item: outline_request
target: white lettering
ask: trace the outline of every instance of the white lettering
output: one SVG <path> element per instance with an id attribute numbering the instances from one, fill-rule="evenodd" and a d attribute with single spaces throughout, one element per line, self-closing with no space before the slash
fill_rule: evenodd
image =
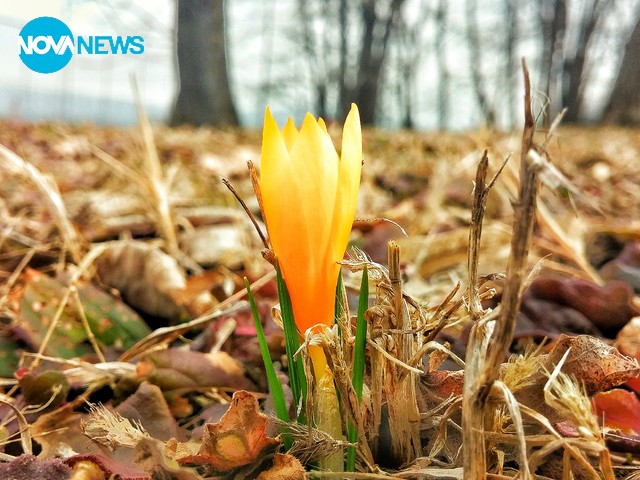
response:
<path id="1" fill-rule="evenodd" d="M 73 52 L 74 48 L 74 44 L 69 36 L 61 36 L 56 43 L 52 36 L 38 36 L 34 38 L 33 36 L 28 36 L 26 43 L 22 37 L 19 38 L 20 53 L 29 54 L 35 53 L 40 55 L 48 53 L 52 49 L 56 54 L 60 55 L 64 53 L 69 49 Z"/>

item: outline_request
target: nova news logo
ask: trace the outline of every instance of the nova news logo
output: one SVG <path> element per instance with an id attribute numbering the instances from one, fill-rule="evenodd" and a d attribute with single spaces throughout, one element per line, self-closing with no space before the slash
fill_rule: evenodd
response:
<path id="1" fill-rule="evenodd" d="M 138 55 L 144 53 L 144 38 L 140 36 L 107 36 L 103 35 L 87 36 L 74 36 L 68 26 L 58 18 L 43 16 L 29 21 L 22 29 L 19 34 L 19 57 L 28 68 L 36 72 L 46 74 L 57 72 L 67 65 L 74 54 L 83 55 L 131 54 Z"/>

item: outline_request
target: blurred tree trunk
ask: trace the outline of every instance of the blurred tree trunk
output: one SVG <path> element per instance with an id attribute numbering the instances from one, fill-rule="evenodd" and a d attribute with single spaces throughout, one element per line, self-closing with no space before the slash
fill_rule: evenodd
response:
<path id="1" fill-rule="evenodd" d="M 404 0 L 393 0 L 384 8 L 375 9 L 377 4 L 380 8 L 380 0 L 362 0 L 360 7 L 363 33 L 361 38 L 357 78 L 355 86 L 351 89 L 345 86 L 341 87 L 346 94 L 341 103 L 341 117 L 347 114 L 350 102 L 355 102 L 358 106 L 362 124 L 369 125 L 374 124 L 379 89 L 384 63 L 387 56 L 388 46 L 395 19 L 399 12 Z"/>
<path id="2" fill-rule="evenodd" d="M 328 118 L 329 113 L 327 99 L 329 82 L 324 48 L 328 43 L 327 39 L 323 36 L 320 47 L 317 44 L 315 35 L 314 20 L 312 14 L 308 11 L 311 3 L 307 0 L 298 0 L 298 11 L 302 24 L 303 46 L 304 51 L 307 58 L 310 70 L 310 77 L 313 87 L 313 92 L 315 103 L 315 115 L 324 118 Z M 322 5 L 322 16 L 327 19 L 329 15 L 327 2 Z M 326 27 L 324 30 L 326 36 Z"/>
<path id="3" fill-rule="evenodd" d="M 482 47 L 481 49 L 477 13 L 477 0 L 466 0 L 466 16 L 467 38 L 469 49 L 470 71 L 473 85 L 472 86 L 476 99 L 485 122 L 489 126 L 494 126 L 496 121 L 496 115 L 495 110 L 489 99 L 489 97 L 485 90 L 485 82 L 481 71 L 483 63 L 482 58 Z"/>
<path id="4" fill-rule="evenodd" d="M 202 125 L 206 124 L 215 126 L 238 125 L 238 120 L 232 98 L 227 68 L 224 8 L 224 0 L 178 0 L 177 25 L 177 58 L 179 73 L 179 92 L 171 116 L 171 125 L 189 123 L 195 125 Z"/>
<path id="5" fill-rule="evenodd" d="M 505 52 L 506 59 L 505 64 L 505 75 L 508 88 L 506 99 L 506 104 L 508 105 L 507 114 L 507 121 L 509 126 L 513 127 L 516 123 L 517 114 L 519 111 L 516 106 L 516 102 L 518 87 L 519 61 L 516 54 L 516 47 L 519 31 L 518 12 L 516 0 L 505 0 L 504 7 L 506 23 Z"/>
<path id="6" fill-rule="evenodd" d="M 438 88 L 437 86 L 438 94 L 438 128 L 445 131 L 448 127 L 449 99 L 449 88 L 450 76 L 446 61 L 445 38 L 447 30 L 447 10 L 448 0 L 439 0 L 436 12 L 435 54 L 438 68 Z"/>
<path id="7" fill-rule="evenodd" d="M 625 50 L 618 76 L 614 85 L 608 105 L 605 111 L 603 121 L 625 125 L 631 125 L 636 126 L 640 125 L 640 16 L 625 47 Z"/>
<path id="8" fill-rule="evenodd" d="M 348 74 L 347 70 L 348 66 L 348 56 L 349 52 L 348 45 L 348 9 L 347 0 L 339 0 L 340 46 L 339 53 L 340 57 L 338 81 L 339 82 L 338 91 L 338 113 L 341 115 L 346 115 L 348 104 L 348 92 L 347 88 L 348 80 Z"/>
<path id="9" fill-rule="evenodd" d="M 565 59 L 562 80 L 562 105 L 568 109 L 564 119 L 565 123 L 577 122 L 581 120 L 581 110 L 584 86 L 586 82 L 586 75 L 585 68 L 588 49 L 594 38 L 598 21 L 611 0 L 594 0 L 585 4 L 581 10 L 583 16 L 578 23 L 578 31 L 576 45 L 574 53 L 570 58 L 565 50 Z"/>
<path id="10" fill-rule="evenodd" d="M 540 0 L 539 7 L 541 11 L 542 31 L 542 55 L 540 68 L 541 84 L 540 88 L 547 98 L 556 101 L 555 107 L 558 111 L 562 106 L 559 99 L 560 95 L 557 86 L 559 72 L 562 64 L 563 43 L 567 26 L 567 7 L 566 0 Z M 550 121 L 551 115 L 546 115 L 546 121 Z"/>

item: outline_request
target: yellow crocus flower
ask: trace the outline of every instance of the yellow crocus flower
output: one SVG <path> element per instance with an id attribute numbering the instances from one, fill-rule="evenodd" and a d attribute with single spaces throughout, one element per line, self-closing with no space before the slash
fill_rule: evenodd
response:
<path id="1" fill-rule="evenodd" d="M 336 263 L 343 259 L 355 214 L 362 164 L 362 142 L 359 112 L 353 104 L 344 124 L 341 153 L 339 157 L 323 121 L 307 114 L 299 132 L 290 118 L 281 132 L 267 107 L 264 119 L 260 183 L 265 219 L 272 247 L 279 264 L 290 295 L 297 328 L 301 334 L 316 324 L 333 325 L 336 288 L 340 266 Z M 323 374 L 326 361 L 322 352 L 316 350 L 312 355 L 316 377 Z"/>

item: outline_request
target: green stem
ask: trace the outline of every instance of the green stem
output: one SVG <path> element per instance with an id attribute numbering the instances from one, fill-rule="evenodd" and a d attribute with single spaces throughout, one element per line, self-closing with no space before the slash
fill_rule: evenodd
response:
<path id="1" fill-rule="evenodd" d="M 368 271 L 366 266 L 364 267 L 359 297 L 356 328 L 352 378 L 352 382 L 358 402 L 361 402 L 364 378 L 367 328 L 365 317 L 365 313 L 368 307 Z M 356 447 L 349 447 L 347 453 L 347 463 L 346 470 L 350 472 L 355 471 Z M 353 443 L 358 443 L 358 434 L 357 430 L 353 424 L 349 422 L 348 433 L 348 442 Z"/>

